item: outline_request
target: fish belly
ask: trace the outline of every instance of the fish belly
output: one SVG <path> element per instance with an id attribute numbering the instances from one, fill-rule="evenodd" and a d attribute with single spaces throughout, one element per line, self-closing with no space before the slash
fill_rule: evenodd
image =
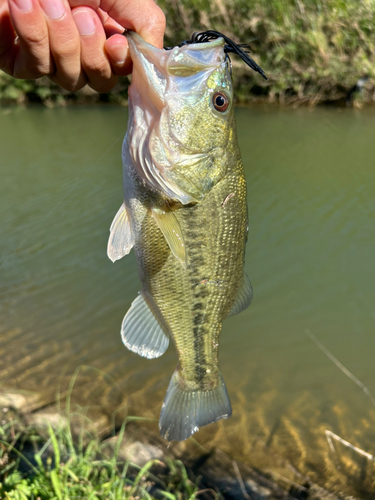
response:
<path id="1" fill-rule="evenodd" d="M 171 252 L 167 242 L 151 214 L 149 193 L 141 189 L 129 202 L 134 231 L 136 235 L 135 249 L 143 291 L 152 297 L 167 325 L 176 347 L 179 363 L 171 382 L 163 408 L 165 408 L 168 395 L 178 391 L 178 396 L 173 405 L 178 407 L 171 411 L 171 418 L 177 422 L 176 412 L 196 414 L 196 418 L 186 428 L 181 424 L 177 430 L 168 421 L 162 434 L 169 439 L 185 439 L 201 426 L 231 414 L 230 404 L 218 365 L 219 338 L 222 322 L 228 314 L 234 301 L 244 273 L 244 255 L 247 232 L 246 185 L 241 165 L 218 183 L 199 204 L 178 208 L 174 213 L 178 220 L 184 237 L 187 259 L 186 270 Z M 199 400 L 213 392 L 219 392 L 220 415 L 213 414 L 198 416 L 198 401 L 189 402 L 196 393 Z M 195 410 L 185 408 L 188 403 L 193 405 Z"/>

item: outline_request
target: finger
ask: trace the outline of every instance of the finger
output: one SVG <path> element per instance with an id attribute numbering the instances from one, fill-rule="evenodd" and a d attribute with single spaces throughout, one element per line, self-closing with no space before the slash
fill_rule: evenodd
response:
<path id="1" fill-rule="evenodd" d="M 107 37 L 108 38 L 115 34 L 123 34 L 125 30 L 125 28 L 114 20 L 115 19 L 110 18 L 108 14 L 101 9 L 97 9 L 97 13 L 104 27 L 105 32 Z"/>
<path id="2" fill-rule="evenodd" d="M 74 91 L 83 87 L 86 83 L 86 77 L 81 66 L 81 44 L 80 37 L 67 0 L 39 0 L 42 8 L 44 12 L 48 29 L 51 54 L 52 54 L 56 69 L 55 73 L 51 77 L 52 80 L 67 90 Z"/>
<path id="3" fill-rule="evenodd" d="M 0 0 L 0 68 L 4 71 L 9 74 L 13 73 L 14 61 L 19 48 L 15 46 L 15 42 L 16 36 L 10 19 L 10 15 L 7 0 Z"/>
<path id="4" fill-rule="evenodd" d="M 105 31 L 98 15 L 91 8 L 85 7 L 73 8 L 73 18 L 80 34 L 81 46 L 81 63 L 88 80 L 90 87 L 99 92 L 105 92 L 114 87 L 117 82 L 117 77 L 112 74 L 111 64 L 106 53 L 104 46 L 106 39 Z"/>
<path id="5" fill-rule="evenodd" d="M 113 72 L 117 75 L 124 76 L 131 74 L 132 65 L 128 48 L 128 43 L 126 37 L 123 35 L 124 27 L 111 18 L 108 14 L 101 9 L 98 9 L 97 13 L 103 25 L 107 38 L 105 45 L 105 49 L 111 63 Z"/>
<path id="6" fill-rule="evenodd" d="M 128 29 L 134 30 L 142 36 L 145 41 L 159 48 L 163 48 L 163 37 L 165 29 L 165 17 L 161 9 L 155 4 L 154 0 L 69 0 L 71 6 L 87 5 L 96 10 L 100 8 L 109 14 L 109 16 L 121 25 Z"/>
<path id="7" fill-rule="evenodd" d="M 101 8 L 109 14 L 109 16 L 126 28 L 133 30 L 140 34 L 145 41 L 159 48 L 163 48 L 163 39 L 165 28 L 165 16 L 161 9 L 155 4 L 154 0 L 124 0 L 120 2 L 116 0 L 101 0 Z"/>
<path id="8" fill-rule="evenodd" d="M 122 35 L 116 34 L 107 39 L 105 43 L 105 49 L 111 63 L 113 72 L 117 75 L 121 76 L 125 76 L 130 74 L 132 69 L 132 65 L 128 48 L 128 43 L 126 38 Z"/>
<path id="9" fill-rule="evenodd" d="M 15 30 L 19 38 L 14 43 L 13 53 L 14 55 L 13 66 L 11 74 L 17 78 L 36 78 L 54 72 L 54 67 L 49 48 L 49 39 L 47 26 L 43 12 L 37 0 L 9 0 L 9 7 L 10 17 Z"/>

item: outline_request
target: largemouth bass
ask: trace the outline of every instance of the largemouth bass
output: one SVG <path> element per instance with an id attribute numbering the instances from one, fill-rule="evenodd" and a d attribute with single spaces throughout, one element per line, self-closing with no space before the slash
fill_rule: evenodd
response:
<path id="1" fill-rule="evenodd" d="M 202 426 L 230 416 L 232 411 L 225 384 L 218 365 L 219 340 L 223 319 L 242 311 L 250 304 L 252 297 L 251 284 L 244 271 L 245 247 L 248 229 L 245 178 L 236 135 L 231 74 L 223 37 L 204 43 L 191 43 L 168 50 L 158 49 L 148 44 L 136 33 L 128 31 L 127 36 L 133 65 L 132 82 L 129 89 L 129 123 L 122 150 L 123 164 L 124 202 L 113 221 L 108 246 L 108 256 L 114 261 L 127 254 L 134 247 L 142 289 L 124 318 L 121 329 L 122 340 L 127 348 L 147 358 L 156 358 L 166 351 L 171 336 L 178 354 L 178 366 L 170 382 L 161 411 L 160 434 L 168 440 L 185 440 Z"/>

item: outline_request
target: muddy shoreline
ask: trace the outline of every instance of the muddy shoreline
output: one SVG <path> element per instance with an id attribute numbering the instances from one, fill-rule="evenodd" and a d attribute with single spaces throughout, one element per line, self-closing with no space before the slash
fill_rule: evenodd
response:
<path id="1" fill-rule="evenodd" d="M 180 443 L 167 443 L 152 431 L 147 422 L 138 422 L 131 419 L 126 424 L 125 433 L 119 449 L 119 458 L 141 467 L 151 460 L 157 460 L 157 464 L 152 471 L 156 476 L 166 474 L 168 460 L 181 460 L 185 466 L 196 478 L 200 478 L 200 487 L 220 492 L 224 499 L 233 500 L 241 499 L 268 500 L 306 499 L 315 500 L 347 500 L 356 498 L 331 493 L 315 484 L 306 476 L 300 474 L 284 460 L 284 466 L 293 470 L 293 474 L 300 476 L 294 481 L 274 470 L 261 470 L 236 461 L 218 448 L 207 450 L 193 439 Z M 28 434 L 32 428 L 32 434 L 47 440 L 49 425 L 56 431 L 69 424 L 65 413 L 60 411 L 55 402 L 47 403 L 42 401 L 36 393 L 17 391 L 0 392 L 0 404 L 1 426 L 12 423 L 23 438 L 18 439 L 27 450 Z M 84 416 L 74 413 L 70 421 L 73 436 L 78 440 L 82 427 L 93 436 L 98 436 L 105 451 L 110 458 L 118 444 L 120 427 L 116 424 L 114 429 L 104 416 L 88 423 Z"/>

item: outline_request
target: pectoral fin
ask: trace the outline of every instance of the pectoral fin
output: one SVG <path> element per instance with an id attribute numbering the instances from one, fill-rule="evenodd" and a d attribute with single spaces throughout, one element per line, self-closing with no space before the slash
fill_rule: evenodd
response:
<path id="1" fill-rule="evenodd" d="M 123 342 L 128 349 L 142 356 L 150 359 L 159 357 L 165 352 L 169 345 L 168 328 L 157 306 L 151 297 L 146 292 L 141 292 L 136 299 L 132 302 L 131 306 L 123 320 L 121 328 L 121 335 Z"/>
<path id="2" fill-rule="evenodd" d="M 252 300 L 253 296 L 253 292 L 251 284 L 249 279 L 246 273 L 244 272 L 242 281 L 237 293 L 236 297 L 233 303 L 230 311 L 227 317 L 233 316 L 245 310 L 250 304 Z"/>
<path id="3" fill-rule="evenodd" d="M 131 228 L 131 225 L 129 217 L 125 204 L 123 203 L 114 218 L 110 228 L 110 234 L 107 249 L 107 254 L 110 260 L 113 262 L 120 259 L 129 253 L 134 244 L 134 240 Z"/>
<path id="4" fill-rule="evenodd" d="M 176 217 L 172 211 L 162 211 L 157 209 L 153 209 L 152 214 L 159 228 L 162 232 L 173 254 L 182 264 L 186 269 L 186 256 L 185 245 L 183 235 L 178 221 Z"/>

